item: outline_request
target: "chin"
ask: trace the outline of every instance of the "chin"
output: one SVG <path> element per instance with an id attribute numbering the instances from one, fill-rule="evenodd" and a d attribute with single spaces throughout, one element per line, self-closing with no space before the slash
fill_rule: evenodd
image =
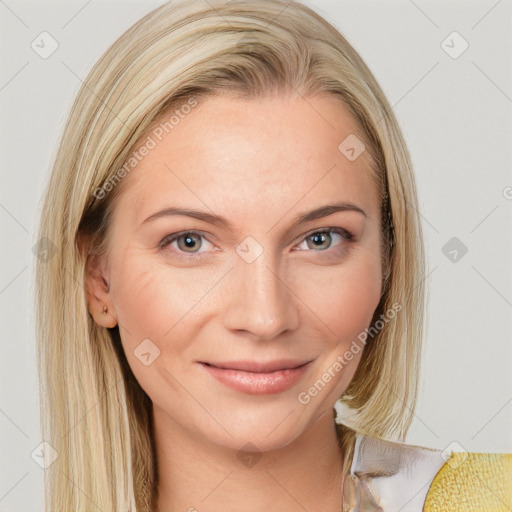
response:
<path id="1" fill-rule="evenodd" d="M 276 401 L 271 409 L 260 408 L 256 410 L 250 408 L 240 410 L 238 414 L 215 418 L 222 424 L 226 426 L 226 431 L 212 419 L 209 423 L 213 429 L 203 434 L 216 443 L 235 450 L 239 450 L 245 446 L 247 451 L 265 451 L 278 450 L 287 446 L 299 438 L 314 420 L 314 418 L 308 419 L 301 408 L 294 405 L 287 406 L 281 402 Z"/>

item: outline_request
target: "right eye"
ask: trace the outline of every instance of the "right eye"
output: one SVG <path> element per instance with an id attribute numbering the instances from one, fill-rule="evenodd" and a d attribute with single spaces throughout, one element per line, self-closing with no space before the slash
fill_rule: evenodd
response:
<path id="1" fill-rule="evenodd" d="M 184 231 L 167 235 L 159 244 L 159 248 L 163 249 L 171 245 L 176 242 L 175 250 L 179 253 L 194 255 L 200 254 L 207 251 L 198 251 L 203 245 L 200 239 L 205 239 L 203 234 L 195 231 Z"/>

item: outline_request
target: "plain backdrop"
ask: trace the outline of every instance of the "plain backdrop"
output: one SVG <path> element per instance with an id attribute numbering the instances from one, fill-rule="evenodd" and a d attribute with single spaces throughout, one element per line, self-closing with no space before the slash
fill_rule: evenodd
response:
<path id="1" fill-rule="evenodd" d="M 410 149 L 417 179 L 429 268 L 425 278 L 431 293 L 420 402 L 407 441 L 414 444 L 443 449 L 452 443 L 468 451 L 512 451 L 512 278 L 512 164 L 512 4 L 511 0 L 451 1 L 316 0 L 304 2 L 337 26 L 366 61 L 390 101 Z M 163 2 L 157 1 L 99 1 L 27 2 L 0 0 L 1 69 L 0 73 L 1 147 L 0 227 L 1 231 L 0 300 L 1 322 L 0 385 L 0 512 L 43 511 L 42 481 L 43 471 L 30 456 L 40 441 L 32 291 L 36 218 L 43 190 L 67 114 L 83 79 L 108 46 L 139 18 Z M 48 32 L 59 46 L 53 54 L 43 59 L 30 45 L 43 32 Z"/>

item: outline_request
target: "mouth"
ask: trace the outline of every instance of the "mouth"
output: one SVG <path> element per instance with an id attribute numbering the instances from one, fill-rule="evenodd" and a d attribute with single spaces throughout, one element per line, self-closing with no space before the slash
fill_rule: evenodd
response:
<path id="1" fill-rule="evenodd" d="M 199 366 L 216 380 L 226 386 L 239 392 L 256 395 L 281 393 L 295 385 L 309 367 L 312 361 L 281 360 L 266 362 L 241 361 L 206 363 L 200 361 Z"/>
<path id="2" fill-rule="evenodd" d="M 281 359 L 283 360 L 278 360 L 266 362 L 257 362 L 248 360 L 227 362 L 218 362 L 214 363 L 202 362 L 202 364 L 222 369 L 235 370 L 253 373 L 271 373 L 276 371 L 296 369 L 306 364 L 311 361 L 305 361 L 289 360 Z"/>

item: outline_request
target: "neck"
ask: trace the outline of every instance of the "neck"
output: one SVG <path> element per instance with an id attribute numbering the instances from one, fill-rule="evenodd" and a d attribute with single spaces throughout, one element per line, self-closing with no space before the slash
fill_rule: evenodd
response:
<path id="1" fill-rule="evenodd" d="M 157 512 L 185 511 L 194 512 L 211 512 L 215 511 L 232 512 L 243 510 L 270 512 L 280 510 L 291 512 L 302 512 L 306 510 L 318 510 L 337 512 L 341 510 L 341 490 L 343 474 L 342 455 L 331 410 L 324 413 L 301 436 L 282 448 L 242 458 L 237 451 L 213 443 L 205 437 L 187 430 L 173 422 L 162 409 L 153 407 L 153 415 L 158 477 Z"/>

